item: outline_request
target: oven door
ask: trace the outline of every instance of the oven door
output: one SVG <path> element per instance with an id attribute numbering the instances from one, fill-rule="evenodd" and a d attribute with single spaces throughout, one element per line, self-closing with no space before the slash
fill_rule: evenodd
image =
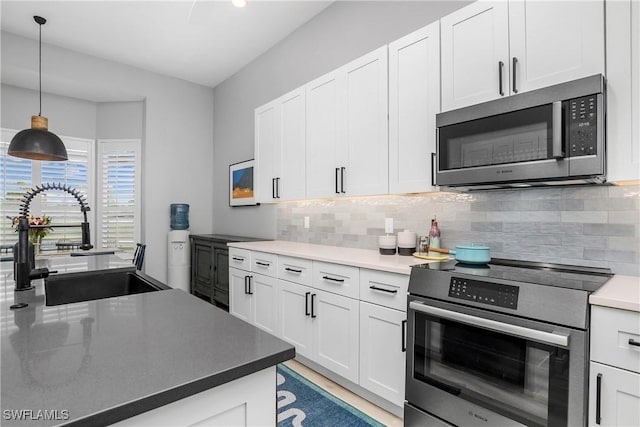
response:
<path id="1" fill-rule="evenodd" d="M 512 426 L 516 425 L 539 426 L 584 426 L 586 393 L 585 381 L 587 349 L 584 331 L 579 331 L 465 306 L 409 296 L 406 398 L 409 403 L 448 422 L 460 426 Z"/>

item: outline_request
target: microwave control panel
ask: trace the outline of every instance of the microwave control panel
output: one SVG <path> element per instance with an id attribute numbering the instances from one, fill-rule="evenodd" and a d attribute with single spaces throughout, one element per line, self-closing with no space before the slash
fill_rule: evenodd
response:
<path id="1" fill-rule="evenodd" d="M 597 137 L 598 131 L 597 126 L 598 108 L 597 95 L 592 95 L 584 97 L 568 100 L 569 141 L 569 157 L 575 157 L 593 155 L 597 154 Z"/>
<path id="2" fill-rule="evenodd" d="M 457 277 L 451 277 L 448 296 L 454 298 L 513 309 L 517 309 L 518 302 L 519 286 L 506 285 L 480 281 Z"/>

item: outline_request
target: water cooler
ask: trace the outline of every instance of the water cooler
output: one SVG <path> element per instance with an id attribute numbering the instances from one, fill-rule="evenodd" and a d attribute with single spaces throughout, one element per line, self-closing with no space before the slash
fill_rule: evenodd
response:
<path id="1" fill-rule="evenodd" d="M 190 261 L 189 224 L 189 204 L 171 204 L 171 230 L 168 234 L 168 285 L 174 288 L 184 290 L 189 293 L 190 284 Z"/>

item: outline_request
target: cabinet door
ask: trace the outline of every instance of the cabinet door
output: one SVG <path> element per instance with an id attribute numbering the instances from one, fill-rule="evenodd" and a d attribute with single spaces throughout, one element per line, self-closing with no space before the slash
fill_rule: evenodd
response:
<path id="1" fill-rule="evenodd" d="M 310 287 L 293 283 L 283 280 L 279 280 L 278 297 L 279 316 L 278 323 L 278 336 L 296 347 L 296 353 L 308 358 L 313 358 L 312 347 L 312 338 L 311 306 L 311 295 L 314 291 Z"/>
<path id="2" fill-rule="evenodd" d="M 604 46 L 605 39 L 604 30 L 604 1 L 590 1 L 586 2 L 566 1 L 509 0 L 509 41 L 511 72 L 511 93 L 523 92 L 599 73 L 604 74 L 605 51 Z"/>
<path id="3" fill-rule="evenodd" d="M 433 191 L 431 154 L 436 151 L 435 134 L 435 115 L 439 112 L 440 102 L 440 50 L 439 21 L 389 44 L 389 190 L 390 194 Z"/>
<path id="4" fill-rule="evenodd" d="M 229 251 L 225 248 L 214 248 L 214 273 L 213 292 L 212 299 L 227 306 L 229 305 Z"/>
<path id="5" fill-rule="evenodd" d="M 606 1 L 606 48 L 607 84 L 607 181 L 640 181 L 640 2 L 626 0 L 624 1 Z"/>
<path id="6" fill-rule="evenodd" d="M 381 194 L 388 193 L 388 76 L 387 46 L 384 46 L 348 64 L 340 69 L 345 76 L 345 122 L 343 151 L 339 153 L 340 158 L 338 166 L 346 168 L 340 171 L 340 191 L 349 196 Z"/>
<path id="7" fill-rule="evenodd" d="M 213 260 L 213 249 L 211 244 L 194 240 L 192 248 L 193 248 L 192 261 L 192 275 L 191 292 L 196 293 L 211 298 L 212 294 Z"/>
<path id="8" fill-rule="evenodd" d="M 275 197 L 275 178 L 280 173 L 279 154 L 279 124 L 278 111 L 279 105 L 277 100 L 264 105 L 255 110 L 254 124 L 255 128 L 255 150 L 254 154 L 255 158 L 255 183 L 256 199 L 259 201 L 272 201 Z"/>
<path id="9" fill-rule="evenodd" d="M 308 198 L 314 198 L 334 196 L 339 194 L 336 169 L 339 173 L 337 161 L 337 153 L 342 142 L 339 134 L 343 128 L 342 120 L 344 119 L 343 108 L 340 96 L 343 90 L 344 80 L 343 75 L 335 71 L 306 84 L 306 139 L 307 143 L 306 166 L 306 194 Z"/>
<path id="10" fill-rule="evenodd" d="M 246 277 L 251 277 L 248 272 L 234 268 L 229 268 L 229 288 L 230 296 L 229 313 L 249 323 L 252 323 L 252 306 L 253 296 L 250 292 Z"/>
<path id="11" fill-rule="evenodd" d="M 281 146 L 279 164 L 281 165 L 280 174 L 276 176 L 276 195 L 279 200 L 285 200 L 304 199 L 306 194 L 306 130 L 305 107 L 305 88 L 301 87 L 280 98 L 280 142 Z"/>
<path id="12" fill-rule="evenodd" d="M 405 337 L 404 324 L 406 320 L 406 314 L 400 311 L 360 301 L 360 385 L 365 388 L 399 406 L 403 406 L 405 382 Z"/>
<path id="13" fill-rule="evenodd" d="M 278 334 L 277 327 L 277 279 L 260 274 L 253 274 L 250 283 L 250 291 L 252 294 L 252 323 L 256 326 L 274 335 Z"/>
<path id="14" fill-rule="evenodd" d="M 599 426 L 640 426 L 640 374 L 597 363 L 591 361 L 590 368 L 589 393 L 589 425 L 594 427 Z M 598 376 L 600 376 L 600 400 L 598 403 Z M 599 406 L 601 419 L 597 421 L 597 410 Z"/>
<path id="15" fill-rule="evenodd" d="M 479 1 L 441 18 L 441 58 L 442 110 L 444 111 L 471 105 L 509 95 L 509 75 L 510 71 L 508 37 L 508 5 L 506 1 L 491 2 Z"/>
<path id="16" fill-rule="evenodd" d="M 313 359 L 318 363 L 339 375 L 353 382 L 358 384 L 359 332 L 359 304 L 357 300 L 326 292 L 315 290 L 312 304 L 313 316 L 314 341 L 315 346 Z"/>

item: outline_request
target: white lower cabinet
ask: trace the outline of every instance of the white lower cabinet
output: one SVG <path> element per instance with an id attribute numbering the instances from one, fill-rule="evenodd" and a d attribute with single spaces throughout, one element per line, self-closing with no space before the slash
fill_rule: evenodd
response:
<path id="1" fill-rule="evenodd" d="M 274 335 L 277 335 L 277 279 L 265 275 L 248 272 L 234 268 L 229 268 L 230 315 L 231 314 L 239 318 Z"/>
<path id="2" fill-rule="evenodd" d="M 312 359 L 313 353 L 312 348 L 313 344 L 312 321 L 310 310 L 311 295 L 313 291 L 311 287 L 279 279 L 278 304 L 280 308 L 278 315 L 278 336 L 296 347 L 296 354 Z"/>
<path id="3" fill-rule="evenodd" d="M 312 296 L 312 310 L 315 347 L 313 353 L 313 360 L 354 383 L 358 383 L 359 335 L 359 304 L 358 300 L 327 292 L 315 290 Z"/>
<path id="4" fill-rule="evenodd" d="M 229 308 L 231 314 L 249 323 L 252 323 L 251 303 L 253 299 L 248 290 L 248 282 L 251 276 L 250 272 L 232 267 L 229 267 L 229 290 L 230 304 Z"/>
<path id="5" fill-rule="evenodd" d="M 590 371 L 589 425 L 594 427 L 599 426 L 640 426 L 640 374 L 595 362 L 591 362 Z"/>
<path id="6" fill-rule="evenodd" d="M 360 369 L 359 382 L 361 386 L 399 406 L 403 406 L 405 383 L 405 352 L 406 348 L 405 331 L 406 313 L 401 311 L 360 301 Z"/>
<path id="7" fill-rule="evenodd" d="M 114 424 L 118 426 L 176 426 L 180 425 L 199 426 L 261 426 L 276 425 L 276 367 L 274 366 L 191 396 L 146 412 Z"/>

